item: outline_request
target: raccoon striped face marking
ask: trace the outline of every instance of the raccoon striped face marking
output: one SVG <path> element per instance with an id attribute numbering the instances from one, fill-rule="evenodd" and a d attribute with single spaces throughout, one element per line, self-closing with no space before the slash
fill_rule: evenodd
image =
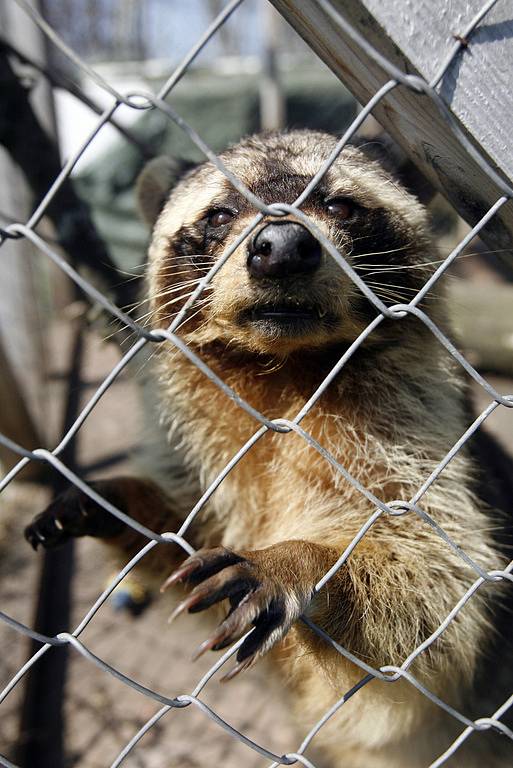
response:
<path id="1" fill-rule="evenodd" d="M 250 235 L 241 241 L 241 235 L 258 213 L 213 164 L 205 163 L 186 173 L 176 184 L 156 224 L 150 251 L 150 290 L 154 323 L 160 325 L 168 323 L 207 272 L 230 247 L 233 253 L 207 286 L 182 330 L 191 344 L 220 343 L 254 352 L 285 354 L 300 348 L 315 348 L 353 340 L 377 312 L 301 221 L 292 215 L 278 218 L 266 217 Z M 362 150 L 350 147 L 343 152 L 300 208 L 378 295 L 388 304 L 409 300 L 426 279 L 425 263 L 432 260 L 425 210 L 414 198 Z M 337 139 L 326 134 L 303 131 L 249 137 L 220 155 L 224 165 L 266 204 L 294 203 L 334 148 Z"/>

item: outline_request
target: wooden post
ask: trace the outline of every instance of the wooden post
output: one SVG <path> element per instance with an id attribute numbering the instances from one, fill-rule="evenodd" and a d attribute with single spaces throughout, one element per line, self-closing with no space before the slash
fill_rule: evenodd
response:
<path id="1" fill-rule="evenodd" d="M 45 322 L 41 302 L 41 285 L 45 283 L 41 261 L 35 258 L 32 246 L 24 240 L 6 242 L 2 247 L 0 284 L 0 429 L 9 437 L 28 448 L 38 447 L 44 439 L 44 386 L 46 371 L 44 336 Z M 5 151 L 0 149 L 0 177 L 5 181 L 0 186 L 0 213 L 20 222 L 26 221 L 33 205 L 32 195 L 19 169 Z M 13 3 L 0 6 L 0 24 L 3 36 L 21 50 L 36 54 L 38 58 L 44 59 L 44 45 L 39 32 L 20 8 Z M 47 131 L 54 131 L 54 117 L 50 90 L 46 83 L 40 81 L 31 94 L 31 101 Z M 0 453 L 0 461 L 3 471 L 9 469 L 18 457 L 3 449 Z M 41 466 L 31 463 L 19 478 L 34 479 L 39 476 Z M 9 121 L 10 114 L 5 112 L 0 119 Z M 0 219 L 0 226 L 6 226 L 8 221 Z"/>
<path id="2" fill-rule="evenodd" d="M 22 395 L 22 391 L 13 371 L 0 339 L 0 432 L 28 450 L 40 447 L 41 441 L 33 420 L 28 410 L 25 399 Z M 0 444 L 0 464 L 4 472 L 8 471 L 19 461 L 20 457 Z M 21 473 L 20 478 L 26 480 L 40 480 L 44 472 L 44 468 L 42 464 L 35 462 L 30 462 Z"/>
<path id="3" fill-rule="evenodd" d="M 286 120 L 286 110 L 284 94 L 280 79 L 278 55 L 278 45 L 280 17 L 270 5 L 263 5 L 262 10 L 265 35 L 265 43 L 262 58 L 262 70 L 259 82 L 260 94 L 260 121 L 262 130 L 275 130 L 283 127 Z"/>

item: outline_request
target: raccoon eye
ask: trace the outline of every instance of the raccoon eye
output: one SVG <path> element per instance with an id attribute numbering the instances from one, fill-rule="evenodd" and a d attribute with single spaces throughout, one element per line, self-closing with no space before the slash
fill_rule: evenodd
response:
<path id="1" fill-rule="evenodd" d="M 354 210 L 354 207 L 352 203 L 346 199 L 342 198 L 334 198 L 325 202 L 325 209 L 327 213 L 342 220 L 348 219 L 352 214 Z"/>
<path id="2" fill-rule="evenodd" d="M 228 209 L 218 209 L 210 212 L 207 219 L 209 227 L 217 228 L 225 225 L 231 222 L 235 216 L 234 212 Z"/>

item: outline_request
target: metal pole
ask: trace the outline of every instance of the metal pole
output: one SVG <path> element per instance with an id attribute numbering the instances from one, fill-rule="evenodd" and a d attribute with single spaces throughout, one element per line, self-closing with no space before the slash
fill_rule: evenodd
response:
<path id="1" fill-rule="evenodd" d="M 261 129 L 266 130 L 276 130 L 282 128 L 286 121 L 286 108 L 285 99 L 279 72 L 279 50 L 281 17 L 270 4 L 265 3 L 262 8 L 262 15 L 265 43 L 262 58 L 262 69 L 260 83 L 260 111 Z"/>

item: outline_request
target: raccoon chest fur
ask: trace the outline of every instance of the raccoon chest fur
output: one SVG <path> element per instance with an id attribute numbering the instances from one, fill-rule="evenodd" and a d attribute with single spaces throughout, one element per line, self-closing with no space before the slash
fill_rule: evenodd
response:
<path id="1" fill-rule="evenodd" d="M 226 546 L 265 547 L 283 539 L 331 540 L 342 546 L 347 539 L 356 535 L 376 507 L 340 470 L 340 466 L 358 483 L 384 502 L 409 499 L 431 471 L 457 433 L 457 414 L 447 415 L 443 434 L 434 445 L 430 412 L 412 397 L 411 404 L 404 396 L 405 382 L 401 379 L 402 412 L 391 431 L 387 414 L 399 395 L 392 376 L 379 396 L 376 382 L 361 383 L 349 377 L 335 381 L 301 422 L 301 428 L 340 465 L 336 466 L 295 432 L 285 434 L 268 431 L 254 443 L 217 488 L 209 503 L 205 529 L 215 531 L 212 541 Z M 205 490 L 260 427 L 260 423 L 232 400 L 191 363 L 174 355 L 169 369 L 165 357 L 161 362 L 161 380 L 164 384 L 164 418 L 169 422 L 173 440 L 180 435 L 191 471 L 198 475 Z M 323 366 L 312 369 L 306 360 L 298 369 L 293 362 L 284 362 L 279 370 L 267 372 L 252 362 L 241 365 L 227 364 L 204 352 L 206 362 L 242 398 L 269 419 L 294 419 L 323 378 Z M 460 498 L 456 500 L 450 479 L 439 482 L 440 515 L 452 527 L 462 520 L 471 498 L 460 486 Z M 457 458 L 450 472 L 466 473 L 465 460 Z M 450 511 L 442 494 L 450 492 L 455 501 Z M 398 524 L 390 520 L 379 523 L 385 532 Z M 456 421 L 453 435 L 449 431 L 451 419 Z M 436 503 L 437 493 L 431 493 L 431 503 Z M 419 535 L 414 524 L 412 536 Z"/>

